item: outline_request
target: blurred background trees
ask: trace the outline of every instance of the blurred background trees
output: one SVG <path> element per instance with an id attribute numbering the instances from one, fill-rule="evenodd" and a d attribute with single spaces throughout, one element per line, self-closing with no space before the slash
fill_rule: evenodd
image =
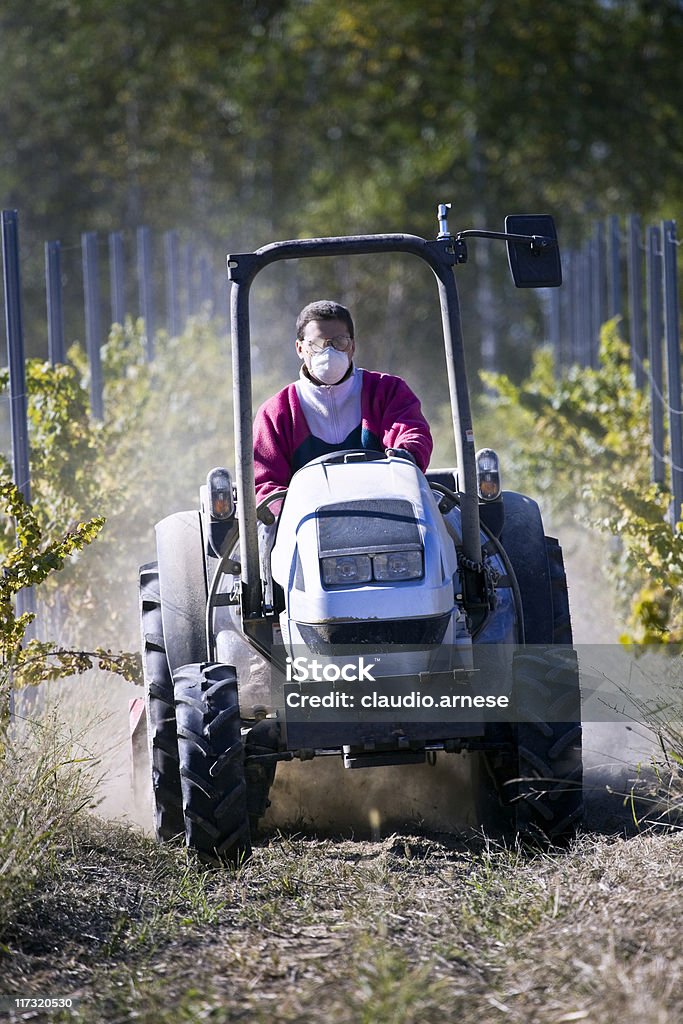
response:
<path id="1" fill-rule="evenodd" d="M 0 194 L 3 206 L 20 208 L 27 252 L 26 287 L 34 308 L 42 301 L 42 242 L 55 237 L 76 248 L 81 230 L 175 229 L 204 239 L 221 274 L 224 255 L 283 237 L 401 230 L 432 237 L 438 201 L 453 202 L 452 227 L 501 227 L 506 212 L 553 212 L 565 247 L 579 238 L 588 220 L 612 213 L 674 216 L 683 190 L 683 122 L 678 111 L 682 92 L 683 6 L 679 0 L 551 0 L 540 6 L 528 0 L 422 0 L 157 0 L 35 0 L 30 9 L 18 0 L 5 0 L 0 13 Z M 292 372 L 291 322 L 301 304 L 323 291 L 346 300 L 357 313 L 363 365 L 404 371 L 432 407 L 447 399 L 440 360 L 435 295 L 428 277 L 407 258 L 390 261 L 380 274 L 374 262 L 276 269 L 264 294 L 270 313 L 261 315 L 260 347 L 285 376 Z M 522 375 L 542 334 L 538 303 L 508 286 L 504 253 L 483 243 L 471 244 L 471 262 L 460 274 L 470 365 Z"/>

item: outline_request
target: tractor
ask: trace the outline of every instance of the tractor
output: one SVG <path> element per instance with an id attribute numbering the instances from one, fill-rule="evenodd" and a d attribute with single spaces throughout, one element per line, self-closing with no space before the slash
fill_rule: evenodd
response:
<path id="1" fill-rule="evenodd" d="M 160 842 L 180 837 L 206 861 L 238 863 L 249 857 L 279 762 L 336 757 L 349 769 L 418 764 L 436 756 L 468 751 L 481 759 L 482 806 L 495 807 L 503 826 L 526 839 L 564 843 L 580 824 L 583 809 L 579 673 L 572 638 L 566 576 L 559 542 L 545 533 L 538 505 L 528 496 L 502 489 L 498 455 L 492 448 L 475 449 L 455 270 L 467 263 L 469 237 L 504 240 L 517 287 L 557 287 L 561 282 L 561 263 L 554 221 L 547 215 L 507 216 L 503 231 L 448 230 L 449 204 L 439 205 L 437 238 L 429 240 L 410 234 L 381 234 L 292 240 L 229 256 L 235 431 L 235 475 L 222 467 L 210 470 L 197 509 L 172 513 L 156 524 L 156 559 L 140 568 L 140 605 L 145 691 L 144 714 L 137 715 L 139 733 L 146 724 L 155 832 Z M 277 261 L 324 257 L 408 253 L 430 266 L 438 286 L 457 466 L 423 473 L 403 451 L 362 449 L 332 452 L 307 463 L 294 474 L 288 488 L 255 504 L 250 332 L 250 288 L 258 273 Z"/>

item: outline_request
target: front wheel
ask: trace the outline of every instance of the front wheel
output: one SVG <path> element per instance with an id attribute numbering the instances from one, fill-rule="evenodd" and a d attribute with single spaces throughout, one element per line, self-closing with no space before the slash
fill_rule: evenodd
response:
<path id="1" fill-rule="evenodd" d="M 234 667 L 216 663 L 182 665 L 174 674 L 175 703 L 186 841 L 189 848 L 196 850 L 205 861 L 240 863 L 250 856 L 251 846 L 245 777 L 244 758 L 236 672 Z"/>

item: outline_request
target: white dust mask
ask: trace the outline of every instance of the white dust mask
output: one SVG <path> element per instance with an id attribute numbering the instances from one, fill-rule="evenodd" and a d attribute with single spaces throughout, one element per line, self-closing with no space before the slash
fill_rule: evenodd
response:
<path id="1" fill-rule="evenodd" d="M 326 346 L 322 351 L 311 356 L 309 371 L 315 378 L 325 384 L 330 385 L 338 383 L 346 373 L 350 365 L 348 353 L 339 351 L 330 346 Z"/>

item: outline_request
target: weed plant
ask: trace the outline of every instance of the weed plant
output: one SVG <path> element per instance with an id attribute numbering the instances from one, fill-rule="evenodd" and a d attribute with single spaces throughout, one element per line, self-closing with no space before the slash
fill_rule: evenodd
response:
<path id="1" fill-rule="evenodd" d="M 65 736 L 57 716 L 52 713 L 38 720 L 17 718 L 12 726 L 4 725 L 0 763 L 0 943 L 7 927 L 24 907 L 34 887 L 58 874 L 60 854 L 75 843 L 84 811 L 93 806 L 98 777 L 96 760 L 79 749 L 78 738 Z"/>

